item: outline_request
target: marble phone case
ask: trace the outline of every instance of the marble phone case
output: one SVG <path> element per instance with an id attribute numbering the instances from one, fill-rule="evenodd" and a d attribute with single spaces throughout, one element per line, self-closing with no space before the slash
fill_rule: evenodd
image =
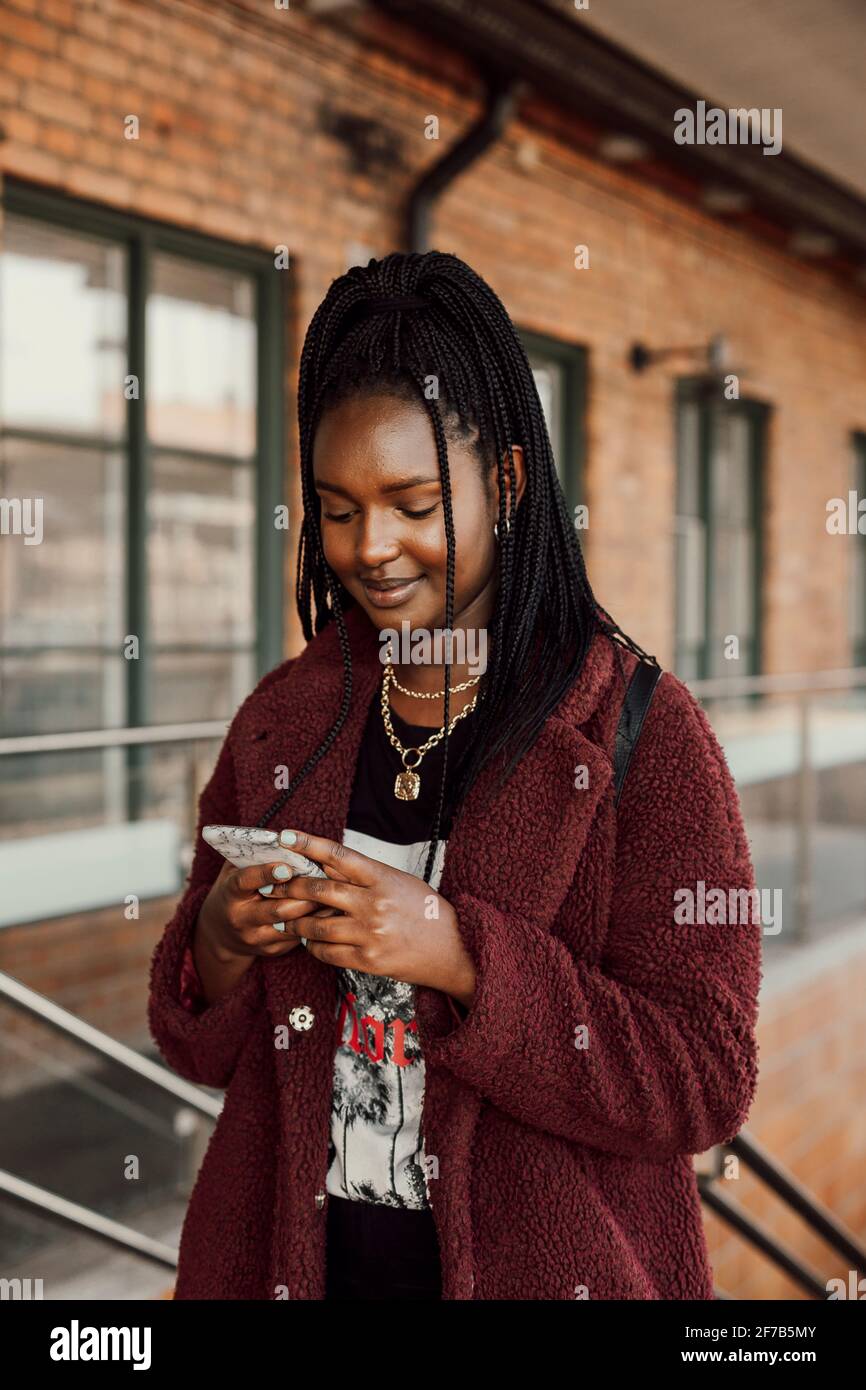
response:
<path id="1" fill-rule="evenodd" d="M 235 867 L 242 868 L 253 865 L 283 862 L 300 875 L 326 876 L 321 866 L 303 855 L 281 845 L 277 832 L 258 828 L 223 825 L 207 825 L 202 828 L 202 837 Z"/>

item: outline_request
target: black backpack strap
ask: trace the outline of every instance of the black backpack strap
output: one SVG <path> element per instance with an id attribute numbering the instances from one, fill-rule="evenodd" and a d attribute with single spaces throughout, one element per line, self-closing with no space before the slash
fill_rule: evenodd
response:
<path id="1" fill-rule="evenodd" d="M 662 669 L 658 665 L 639 659 L 627 688 L 616 733 L 614 749 L 614 782 L 615 790 L 614 805 L 618 805 L 629 763 L 640 734 L 644 720 L 651 703 Z"/>

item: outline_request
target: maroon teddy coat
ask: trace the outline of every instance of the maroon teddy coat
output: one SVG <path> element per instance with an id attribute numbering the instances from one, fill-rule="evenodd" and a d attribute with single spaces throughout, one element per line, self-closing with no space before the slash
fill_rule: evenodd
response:
<path id="1" fill-rule="evenodd" d="M 477 973 L 475 1000 L 464 1019 L 443 992 L 419 985 L 415 1010 L 425 1064 L 424 1151 L 439 1160 L 429 1185 L 442 1262 L 445 1300 L 712 1299 L 713 1287 L 692 1156 L 734 1136 L 747 1117 L 757 1080 L 756 1014 L 760 975 L 761 925 L 677 924 L 675 890 L 752 889 L 754 880 L 738 799 L 722 752 L 699 704 L 672 672 L 660 678 L 618 807 L 614 809 L 611 752 L 624 688 L 609 639 L 596 635 L 581 673 L 499 795 L 491 797 L 489 766 L 475 783 L 450 833 L 440 893 L 452 904 Z M 152 957 L 149 1010 L 150 1031 L 169 1066 L 191 1081 L 227 1092 L 194 1187 L 182 1229 L 176 1299 L 324 1299 L 332 1077 L 337 1038 L 335 969 L 301 949 L 256 961 L 230 991 L 197 1017 L 180 1002 L 181 964 L 200 906 L 223 861 L 199 836 L 188 886 Z M 275 798 L 275 768 L 299 769 L 336 720 L 343 669 L 333 622 L 303 652 L 266 675 L 235 715 L 200 806 L 200 823 L 255 824 Z M 274 822 L 341 841 L 364 722 L 381 680 L 377 633 L 361 608 L 347 612 L 355 680 L 350 711 L 337 740 Z M 284 1027 L 299 1005 L 314 1014 L 308 1032 Z M 622 651 L 628 675 L 636 658 Z"/>

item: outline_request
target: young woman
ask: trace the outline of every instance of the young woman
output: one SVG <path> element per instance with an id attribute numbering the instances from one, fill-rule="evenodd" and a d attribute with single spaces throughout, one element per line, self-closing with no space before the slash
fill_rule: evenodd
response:
<path id="1" fill-rule="evenodd" d="M 755 884 L 737 797 L 723 755 L 699 704 L 671 673 L 661 675 L 619 800 L 613 790 L 614 741 L 626 683 L 642 653 L 595 601 L 559 484 L 533 375 L 513 324 L 493 290 L 453 254 L 391 255 L 337 278 L 314 316 L 302 351 L 299 404 L 303 521 L 296 596 L 308 646 L 265 677 L 237 712 L 201 801 L 196 854 L 187 889 L 152 958 L 149 1023 L 162 1055 L 184 1077 L 228 1092 L 186 1212 L 175 1298 L 711 1299 L 714 1295 L 691 1156 L 734 1136 L 747 1116 L 756 1083 L 760 926 L 748 913 L 700 911 L 710 893 L 741 904 Z M 325 877 L 293 876 L 280 864 L 233 870 L 200 837 L 205 823 L 269 827 L 325 869 Z"/>

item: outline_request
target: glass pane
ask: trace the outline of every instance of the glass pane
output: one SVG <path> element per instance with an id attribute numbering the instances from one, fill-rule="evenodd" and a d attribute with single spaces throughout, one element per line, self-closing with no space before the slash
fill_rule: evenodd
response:
<path id="1" fill-rule="evenodd" d="M 563 393 L 562 368 L 558 362 L 548 359 L 540 359 L 530 355 L 529 360 L 540 399 L 546 423 L 560 483 L 565 485 L 564 470 L 566 464 L 562 420 L 562 397 Z"/>
<path id="2" fill-rule="evenodd" d="M 0 416 L 6 425 L 90 434 L 117 439 L 125 433 L 126 406 L 124 387 L 127 357 L 125 275 L 125 251 L 121 246 L 11 214 L 4 218 L 0 272 Z"/>
<path id="3" fill-rule="evenodd" d="M 716 520 L 749 521 L 752 516 L 752 472 L 750 463 L 751 423 L 745 415 L 718 409 L 713 415 L 713 455 L 711 472 L 712 488 L 711 506 Z"/>
<path id="4" fill-rule="evenodd" d="M 252 277 L 162 253 L 154 256 L 147 312 L 148 353 L 147 357 L 148 430 L 151 440 L 159 444 L 251 458 L 256 448 L 256 348 L 255 285 Z"/>
<path id="5" fill-rule="evenodd" d="M 700 417 L 698 405 L 689 401 L 681 405 L 678 415 L 677 509 L 680 515 L 696 517 L 701 514 L 700 487 Z"/>
<path id="6" fill-rule="evenodd" d="M 814 815 L 810 829 L 810 852 L 804 864 L 796 830 L 802 813 L 800 712 L 796 698 L 780 696 L 746 705 L 731 699 L 712 702 L 711 718 L 739 792 L 758 884 L 780 894 L 784 911 L 782 932 L 763 936 L 765 951 L 786 950 L 797 919 L 797 884 L 801 871 L 811 878 L 811 918 L 814 935 L 854 916 L 861 917 L 866 905 L 866 807 L 863 796 L 866 768 L 866 712 L 861 691 L 813 696 L 810 701 L 810 755 L 815 777 Z"/>
<path id="7" fill-rule="evenodd" d="M 742 639 L 753 634 L 755 625 L 754 582 L 754 547 L 752 534 L 744 528 L 732 529 L 719 537 L 720 544 L 727 549 L 730 556 L 730 614 L 731 630 L 737 633 Z"/>
<path id="8" fill-rule="evenodd" d="M 752 444 L 753 420 L 744 412 L 719 406 L 712 413 L 712 428 L 709 489 L 714 540 L 711 562 L 711 604 L 709 665 L 711 674 L 739 676 L 752 673 L 755 668 L 755 582 L 756 536 L 753 523 L 753 477 Z M 730 635 L 739 638 L 739 660 L 735 662 L 724 657 L 724 639 Z"/>
<path id="9" fill-rule="evenodd" d="M 151 668 L 151 723 L 171 723 L 225 718 L 229 719 L 255 684 L 255 655 L 251 650 L 232 653 L 174 653 L 158 652 L 154 655 Z"/>
<path id="10" fill-rule="evenodd" d="M 0 702 L 0 728 L 4 737 L 121 727 L 125 723 L 127 663 L 121 654 L 106 656 L 90 652 L 41 652 L 25 656 L 0 656 L 0 684 L 3 698 Z"/>
<path id="11" fill-rule="evenodd" d="M 73 446 L 40 444 L 6 438 L 0 453 L 0 482 L 3 496 L 42 503 L 32 511 L 34 522 L 41 516 L 41 528 L 29 528 L 32 545 L 27 536 L 7 536 L 0 547 L 0 646 L 37 648 L 61 645 L 120 646 L 124 632 L 124 600 L 123 587 L 125 535 L 124 459 L 118 451 L 96 451 Z"/>
<path id="12" fill-rule="evenodd" d="M 754 578 L 753 555 L 753 538 L 750 532 L 722 526 L 715 531 L 714 584 L 711 598 L 712 608 L 712 626 L 714 645 L 721 646 L 723 639 L 730 634 L 738 636 L 741 642 L 741 658 L 736 674 L 746 674 L 742 653 L 742 641 L 752 636 L 754 629 L 754 612 L 753 589 Z"/>
<path id="13" fill-rule="evenodd" d="M 130 775 L 134 781 L 142 816 L 172 821 L 181 828 L 181 853 L 184 871 L 188 871 L 191 862 L 192 840 L 197 822 L 198 797 L 211 776 L 219 754 L 222 738 L 155 746 L 148 749 L 138 768 L 133 769 Z"/>
<path id="14" fill-rule="evenodd" d="M 250 644 L 255 638 L 254 584 L 255 528 L 254 472 L 250 466 L 221 464 L 157 455 L 152 462 L 152 483 L 148 501 L 148 552 L 152 640 L 159 644 Z"/>
<path id="15" fill-rule="evenodd" d="M 0 783 L 0 834 L 4 840 L 39 837 L 63 830 L 78 831 L 85 827 L 126 820 L 127 813 L 127 794 L 126 752 L 123 748 L 6 756 L 3 761 Z M 42 884 L 36 882 L 31 885 L 29 901 L 38 901 Z M 0 901 L 0 912 L 6 912 L 9 900 L 8 891 Z"/>
<path id="16" fill-rule="evenodd" d="M 705 528 L 702 522 L 692 517 L 679 517 L 677 521 L 676 568 L 677 644 L 696 647 L 703 643 L 705 628 Z"/>

